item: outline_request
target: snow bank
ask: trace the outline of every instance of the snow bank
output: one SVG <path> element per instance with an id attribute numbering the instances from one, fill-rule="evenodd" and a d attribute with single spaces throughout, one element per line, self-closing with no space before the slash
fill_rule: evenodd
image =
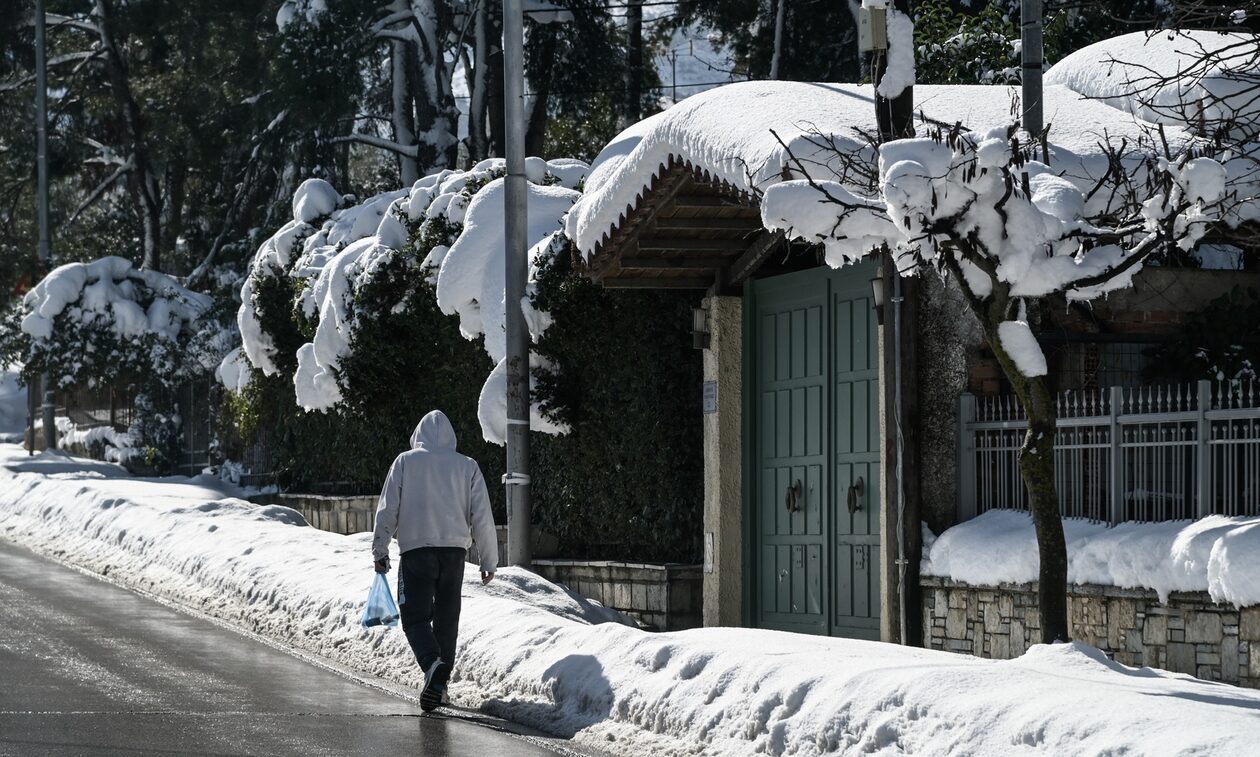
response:
<path id="1" fill-rule="evenodd" d="M 1211 124 L 1234 119 L 1253 125 L 1260 116 L 1260 104 L 1251 93 L 1260 81 L 1255 58 L 1260 45 L 1260 37 L 1250 33 L 1185 30 L 1156 32 L 1137 32 L 1104 40 L 1071 53 L 1049 69 L 1042 80 L 1047 85 L 1061 85 L 1152 122 L 1194 128 L 1201 123 Z"/>
<path id="2" fill-rule="evenodd" d="M 1123 523 L 1113 527 L 1082 519 L 1063 519 L 1069 559 L 1069 582 L 1155 590 L 1164 602 L 1173 591 L 1207 591 L 1214 601 L 1243 606 L 1260 604 L 1260 517 L 1210 516 L 1201 520 L 1152 523 Z M 922 572 L 975 585 L 991 585 L 1037 581 L 1039 557 L 1032 521 L 1026 512 L 993 510 L 944 531 L 925 552 Z"/>
<path id="3" fill-rule="evenodd" d="M 655 635 L 614 623 L 592 624 L 612 615 L 524 571 L 506 568 L 488 588 L 466 573 L 459 656 L 450 692 L 455 702 L 537 726 L 591 747 L 624 755 L 811 755 L 845 753 L 964 755 L 1138 753 L 1200 755 L 1248 755 L 1260 737 L 1260 693 L 1117 664 L 1085 645 L 1036 646 L 1020 659 L 1000 662 L 888 644 L 724 627 Z M 151 591 L 337 663 L 414 686 L 421 679 L 399 630 L 361 629 L 356 621 L 371 580 L 368 535 L 339 536 L 307 528 L 295 511 L 280 507 L 253 507 L 231 497 L 236 489 L 210 477 L 147 480 L 126 478 L 118 467 L 46 453 L 28 461 L 17 447 L 0 447 L 0 535 Z"/>
<path id="4" fill-rule="evenodd" d="M 737 189 L 759 195 L 788 176 L 799 177 L 780 138 L 819 180 L 831 178 L 857 191 L 867 191 L 825 148 L 820 150 L 818 132 L 875 169 L 875 154 L 859 134 L 876 132 L 873 92 L 869 85 L 778 82 L 739 82 L 698 94 L 621 132 L 595 159 L 582 196 L 566 220 L 566 232 L 584 254 L 590 254 L 634 205 L 671 159 L 690 164 Z M 1108 173 L 1108 160 L 1100 143 L 1125 139 L 1131 146 L 1147 135 L 1151 125 L 1061 86 L 1046 86 L 1043 98 L 1055 171 L 1086 192 Z M 1018 87 L 971 85 L 924 85 L 915 87 L 915 117 L 949 125 L 956 123 L 982 130 L 1011 121 L 1010 105 Z M 1190 137 L 1187 132 L 1172 127 L 1165 132 L 1174 150 Z M 1090 200 L 1101 207 L 1109 200 L 1104 191 Z"/>

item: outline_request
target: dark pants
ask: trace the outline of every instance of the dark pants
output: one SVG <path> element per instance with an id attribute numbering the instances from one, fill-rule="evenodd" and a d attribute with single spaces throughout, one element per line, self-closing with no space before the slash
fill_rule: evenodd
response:
<path id="1" fill-rule="evenodd" d="M 398 577 L 398 600 L 403 629 L 418 662 L 423 670 L 427 670 L 432 663 L 440 658 L 453 670 L 461 605 L 461 594 L 466 550 L 459 548 L 425 547 L 407 551 L 401 555 Z"/>

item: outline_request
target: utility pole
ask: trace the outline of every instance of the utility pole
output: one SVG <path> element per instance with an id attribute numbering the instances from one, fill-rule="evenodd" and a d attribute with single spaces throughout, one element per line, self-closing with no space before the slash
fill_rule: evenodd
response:
<path id="1" fill-rule="evenodd" d="M 47 122 L 47 86 L 46 19 L 44 0 L 36 0 L 35 19 L 36 76 L 36 121 L 37 197 L 39 236 L 38 253 L 42 273 L 46 273 L 50 267 L 51 255 L 48 209 Z M 42 420 L 45 449 L 52 450 L 57 448 L 55 421 L 55 407 L 49 376 L 45 373 L 40 377 L 43 393 Z M 30 421 L 30 453 L 34 448 L 34 417 Z M 28 387 L 28 392 L 39 392 L 33 387 Z M 33 409 L 34 401 L 28 401 L 29 406 Z"/>
<path id="2" fill-rule="evenodd" d="M 628 0 L 626 8 L 626 25 L 628 42 L 625 97 L 623 107 L 621 128 L 626 128 L 640 120 L 641 112 L 643 68 L 642 9 L 642 0 Z"/>
<path id="3" fill-rule="evenodd" d="M 1031 138 L 1041 142 L 1044 162 L 1048 162 L 1048 147 L 1042 133 L 1044 127 L 1043 116 L 1043 89 L 1042 85 L 1043 51 L 1042 4 L 1041 0 L 1021 0 L 1021 85 L 1024 110 L 1023 115 L 1024 127 Z"/>
<path id="4" fill-rule="evenodd" d="M 879 95 L 878 90 L 888 67 L 888 60 L 898 42 L 885 33 L 885 46 L 883 50 L 875 49 L 872 77 L 876 91 L 875 101 L 878 131 L 881 142 L 910 137 L 914 135 L 913 120 L 913 86 L 907 86 L 899 95 L 890 99 Z M 889 15 L 894 11 L 910 18 L 910 0 L 895 0 L 891 2 L 884 0 L 867 0 L 863 6 L 864 11 L 869 7 L 874 13 L 881 10 Z"/>
<path id="5" fill-rule="evenodd" d="M 527 566 L 531 563 L 531 510 L 528 468 L 530 415 L 529 376 L 529 337 L 521 307 L 525 292 L 527 265 L 527 181 L 525 173 L 525 143 L 523 29 L 522 0 L 503 0 L 504 97 L 506 131 L 505 226 L 505 283 L 507 398 L 506 441 L 507 461 L 505 477 L 508 520 L 507 564 Z"/>
<path id="6" fill-rule="evenodd" d="M 769 79 L 774 80 L 780 80 L 780 76 L 785 20 L 785 8 L 786 0 L 776 0 L 776 10 L 774 32 L 774 44 Z"/>

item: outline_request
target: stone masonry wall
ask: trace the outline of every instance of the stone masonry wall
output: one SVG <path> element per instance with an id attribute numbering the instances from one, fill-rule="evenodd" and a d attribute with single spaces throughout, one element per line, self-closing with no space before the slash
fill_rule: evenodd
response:
<path id="1" fill-rule="evenodd" d="M 1241 608 L 1215 604 L 1205 592 L 1173 593 L 1166 604 L 1160 602 L 1154 592 L 1093 585 L 1073 585 L 1069 592 L 1069 622 L 1073 638 L 1094 646 L 1124 665 L 1153 667 L 1189 674 L 1203 679 L 1260 688 L 1260 606 Z M 1040 639 L 1040 624 L 1035 584 L 978 587 L 926 576 L 921 579 L 925 646 L 1003 660 L 1018 656 Z"/>
<path id="2" fill-rule="evenodd" d="M 601 561 L 535 560 L 533 566 L 535 572 L 582 595 L 633 617 L 649 630 L 672 631 L 701 626 L 702 590 L 702 573 L 699 565 L 646 564 Z"/>

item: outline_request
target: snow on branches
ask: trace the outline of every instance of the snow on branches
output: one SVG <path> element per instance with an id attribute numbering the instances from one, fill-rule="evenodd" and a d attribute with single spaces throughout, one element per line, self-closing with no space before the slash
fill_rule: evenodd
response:
<path id="1" fill-rule="evenodd" d="M 893 251 L 900 271 L 908 274 L 929 267 L 956 274 L 971 297 L 986 301 L 1000 286 L 1003 299 L 1065 294 L 1070 299 L 1091 299 L 1127 285 L 1151 255 L 1170 245 L 1189 250 L 1220 215 L 1226 192 L 1226 170 L 1219 161 L 1187 151 L 1177 158 L 1114 156 L 1117 169 L 1108 184 L 1084 189 L 1043 163 L 1033 160 L 1012 125 L 981 133 L 937 128 L 927 137 L 892 141 L 879 146 L 878 190 L 871 198 L 857 194 L 837 181 L 813 178 L 787 181 L 768 188 L 761 208 L 765 226 L 825 245 L 828 263 L 837 267 L 885 247 Z"/>

